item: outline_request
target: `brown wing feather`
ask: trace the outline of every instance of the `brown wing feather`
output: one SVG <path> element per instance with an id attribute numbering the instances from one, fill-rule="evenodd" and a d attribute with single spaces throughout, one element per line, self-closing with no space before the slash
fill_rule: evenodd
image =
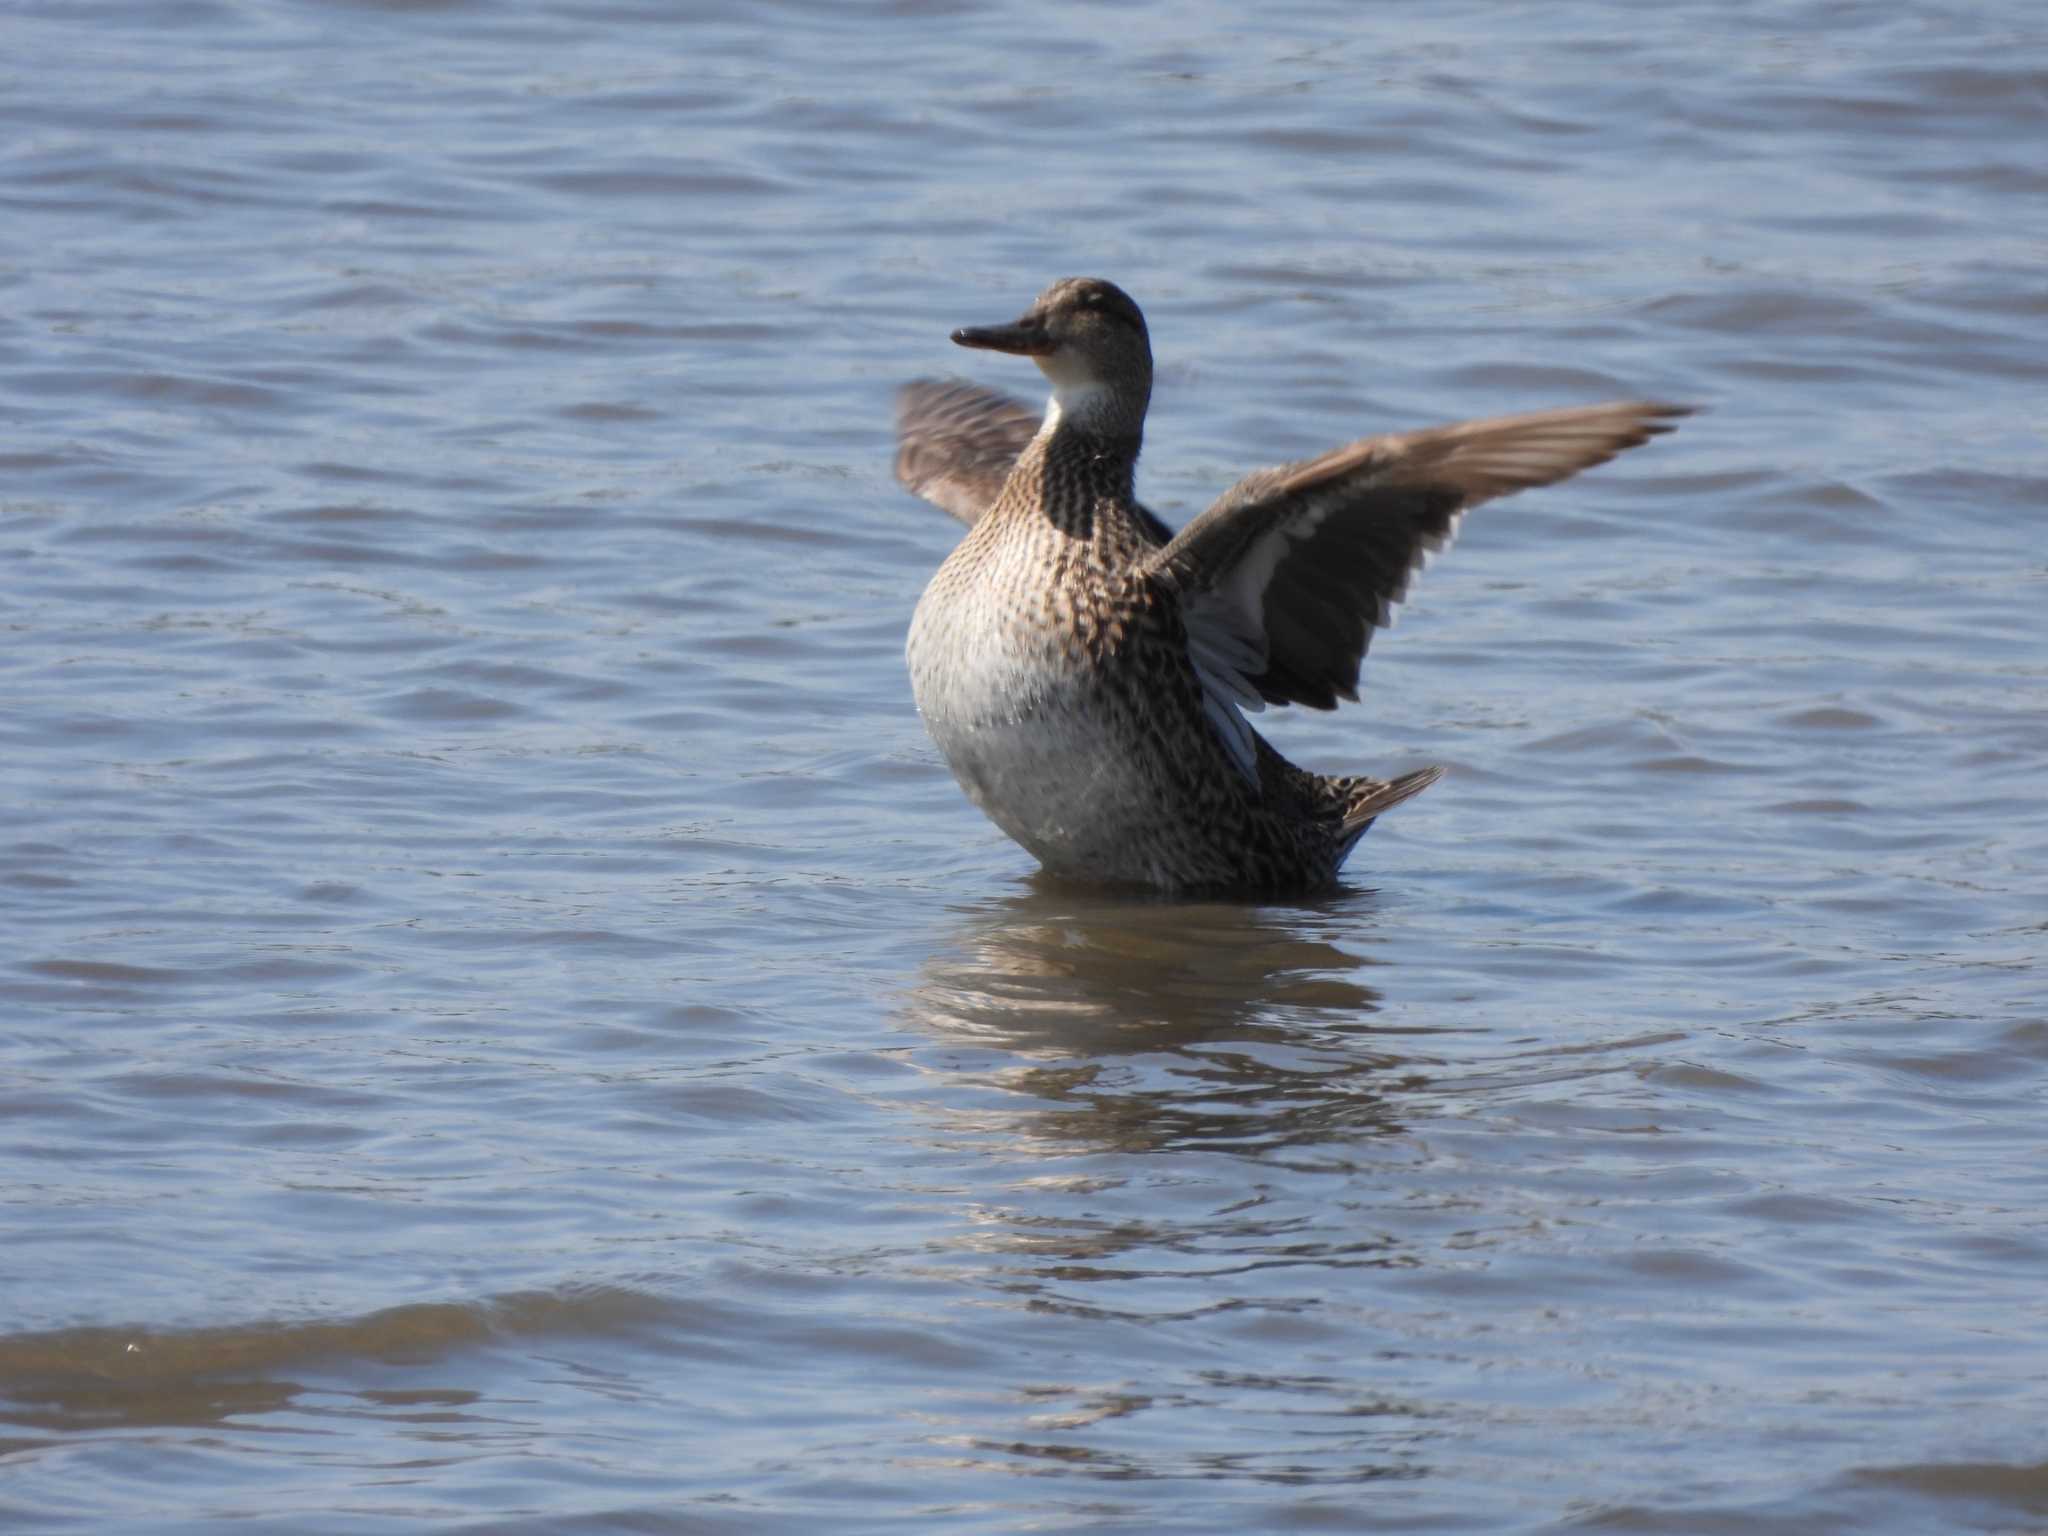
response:
<path id="1" fill-rule="evenodd" d="M 1464 511 L 1487 499 L 1562 480 L 1666 431 L 1687 408 L 1648 402 L 1618 402 L 1482 420 L 1358 441 L 1310 460 L 1249 474 L 1152 558 L 1150 570 L 1181 593 L 1192 653 L 1207 682 L 1240 704 L 1297 702 L 1324 709 L 1356 694 L 1358 672 L 1374 628 L 1388 625 L 1417 568 L 1454 538 Z"/>
<path id="2" fill-rule="evenodd" d="M 971 526 L 992 503 L 1015 461 L 1039 429 L 1041 414 L 1015 398 L 962 381 L 919 380 L 902 387 L 897 396 L 898 446 L 894 471 L 902 485 Z"/>

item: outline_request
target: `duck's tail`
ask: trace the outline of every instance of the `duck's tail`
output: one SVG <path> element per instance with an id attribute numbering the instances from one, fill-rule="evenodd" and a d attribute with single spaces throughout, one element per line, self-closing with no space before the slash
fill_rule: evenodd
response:
<path id="1" fill-rule="evenodd" d="M 1430 766 L 1401 775 L 1389 781 L 1361 778 L 1353 781 L 1350 794 L 1342 811 L 1341 832 L 1346 853 L 1380 814 L 1424 791 L 1440 779 L 1446 770 L 1441 766 Z"/>

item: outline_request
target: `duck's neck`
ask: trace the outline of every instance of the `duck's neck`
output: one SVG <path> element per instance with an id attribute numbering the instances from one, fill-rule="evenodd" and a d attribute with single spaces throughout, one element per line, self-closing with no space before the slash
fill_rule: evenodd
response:
<path id="1" fill-rule="evenodd" d="M 1090 437 L 1140 440 L 1149 399 L 1149 384 L 1137 386 L 1115 384 L 1098 379 L 1067 380 L 1055 378 L 1039 434 L 1043 438 L 1063 430 L 1072 430 Z"/>
<path id="2" fill-rule="evenodd" d="M 1103 468 L 1112 482 L 1120 479 L 1122 493 L 1129 494 L 1134 467 L 1142 446 L 1143 412 L 1115 399 L 1105 386 L 1095 386 L 1085 393 L 1056 390 L 1049 400 L 1036 440 L 1049 460 L 1084 459 Z M 1088 478 L 1100 486 L 1102 474 L 1091 473 Z"/>
<path id="3" fill-rule="evenodd" d="M 1135 466 L 1141 448 L 1142 414 L 1134 416 L 1106 401 L 1082 396 L 1070 389 L 1055 392 L 1040 428 L 1011 471 L 1011 487 L 1024 493 L 1014 498 L 1015 513 L 1029 521 L 1043 520 L 1067 535 L 1091 541 L 1104 530 L 1098 515 L 1107 507 L 1120 509 L 1134 501 Z"/>

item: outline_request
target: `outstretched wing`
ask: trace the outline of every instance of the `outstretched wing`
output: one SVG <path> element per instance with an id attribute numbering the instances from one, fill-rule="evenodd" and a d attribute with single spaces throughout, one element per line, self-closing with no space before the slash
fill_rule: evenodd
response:
<path id="1" fill-rule="evenodd" d="M 895 464 L 896 477 L 907 488 L 971 526 L 994 501 L 1012 465 L 1039 429 L 1042 414 L 1012 397 L 962 381 L 919 380 L 902 387 L 897 396 L 898 447 Z"/>
<path id="2" fill-rule="evenodd" d="M 1650 402 L 1617 402 L 1503 417 L 1362 440 L 1312 459 L 1249 474 L 1149 560 L 1148 570 L 1181 596 L 1191 655 L 1209 697 L 1210 713 L 1247 772 L 1254 772 L 1249 729 L 1233 705 L 1258 710 L 1267 701 L 1333 708 L 1339 698 L 1355 699 L 1359 670 L 1374 628 L 1388 625 L 1416 570 L 1454 539 L 1465 511 L 1484 500 L 1564 479 L 1669 430 L 1687 408 Z"/>

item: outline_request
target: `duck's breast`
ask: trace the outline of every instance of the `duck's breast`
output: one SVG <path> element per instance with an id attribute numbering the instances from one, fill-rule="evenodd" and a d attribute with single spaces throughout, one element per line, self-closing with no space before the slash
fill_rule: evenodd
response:
<path id="1" fill-rule="evenodd" d="M 1184 690 L 1156 631 L 1114 586 L 1049 601 L 1043 590 L 1004 581 L 999 560 L 965 569 L 942 568 L 918 605 L 907 649 L 913 688 L 928 730 L 966 793 L 990 818 L 1053 870 L 1102 878 L 1121 866 L 1131 852 L 1166 833 L 1183 810 L 1173 789 L 1180 770 L 1157 715 Z"/>

